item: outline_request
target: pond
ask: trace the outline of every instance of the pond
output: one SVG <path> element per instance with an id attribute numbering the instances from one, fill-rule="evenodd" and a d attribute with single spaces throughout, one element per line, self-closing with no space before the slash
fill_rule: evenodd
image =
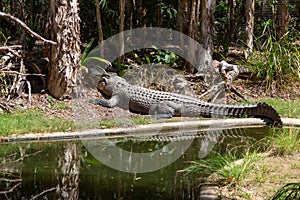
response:
<path id="1" fill-rule="evenodd" d="M 109 199 L 199 199 L 199 177 L 191 176 L 186 176 L 180 171 L 189 165 L 189 161 L 206 158 L 217 153 L 223 153 L 230 149 L 244 148 L 253 144 L 258 140 L 266 136 L 269 132 L 269 127 L 254 126 L 246 128 L 239 128 L 209 131 L 184 131 L 173 133 L 164 133 L 159 135 L 145 136 L 141 133 L 133 137 L 126 137 L 122 135 L 98 139 L 92 138 L 70 141 L 6 143 L 1 143 L 0 156 L 1 161 L 0 168 L 0 199 Z"/>

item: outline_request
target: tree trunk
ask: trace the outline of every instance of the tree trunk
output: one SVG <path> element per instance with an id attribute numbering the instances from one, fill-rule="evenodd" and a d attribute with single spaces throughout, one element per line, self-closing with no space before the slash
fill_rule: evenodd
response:
<path id="1" fill-rule="evenodd" d="M 158 4 L 157 13 L 157 27 L 162 27 L 162 22 L 163 20 L 161 11 L 162 7 L 161 6 L 162 0 L 159 0 Z"/>
<path id="2" fill-rule="evenodd" d="M 51 45 L 48 72 L 48 79 L 47 88 L 51 95 L 52 95 L 56 98 L 70 98 L 72 93 L 73 88 L 76 86 L 76 78 L 77 72 L 80 68 L 80 61 L 81 57 L 80 50 L 80 23 L 78 3 L 77 0 L 50 0 L 49 16 L 50 16 L 48 27 L 48 29 L 50 32 L 52 40 L 57 42 L 57 45 Z"/>
<path id="3" fill-rule="evenodd" d="M 232 41 L 234 32 L 234 16 L 236 4 L 235 0 L 228 0 L 228 7 L 227 26 L 227 30 L 225 46 L 223 46 L 224 50 L 225 55 L 226 54 L 228 53 L 228 49 Z"/>
<path id="4" fill-rule="evenodd" d="M 280 38 L 287 32 L 288 28 L 289 20 L 290 18 L 288 10 L 288 0 L 278 0 L 277 7 L 277 37 Z"/>
<path id="5" fill-rule="evenodd" d="M 124 33 L 123 35 L 124 29 L 125 13 L 125 0 L 120 0 L 119 4 L 120 18 L 119 33 L 120 31 L 119 40 L 119 54 L 117 70 L 119 71 L 121 68 L 121 63 L 123 62 L 124 48 Z"/>
<path id="6" fill-rule="evenodd" d="M 99 0 L 95 0 L 96 14 L 97 23 L 98 27 L 98 43 L 102 43 L 103 41 L 103 33 L 102 29 L 101 14 L 100 5 Z"/>
<path id="7" fill-rule="evenodd" d="M 249 53 L 253 51 L 253 42 L 254 24 L 254 0 L 245 0 L 245 15 L 246 23 L 245 32 L 246 48 L 244 52 L 245 58 L 247 59 L 249 55 Z"/>
<path id="8" fill-rule="evenodd" d="M 194 39 L 198 41 L 200 40 L 198 28 L 199 19 L 200 11 L 200 0 L 196 0 L 196 8 L 195 21 L 194 26 L 195 24 L 195 35 Z"/>
<path id="9" fill-rule="evenodd" d="M 213 15 L 215 8 L 216 4 L 216 0 L 201 0 L 200 9 L 201 16 L 200 19 L 201 23 L 200 28 L 200 43 L 202 44 L 202 48 L 198 50 L 197 61 L 198 63 L 197 68 L 198 72 L 197 73 L 209 75 L 209 71 L 210 73 L 212 69 L 212 59 L 213 43 L 212 36 L 213 38 L 214 26 L 214 20 Z M 208 84 L 208 81 L 205 76 L 205 80 Z"/>
<path id="10" fill-rule="evenodd" d="M 213 46 L 213 41 L 212 39 L 214 31 L 214 21 L 213 14 L 215 9 L 216 1 L 214 0 L 201 0 L 201 27 L 200 25 L 201 37 L 200 41 L 203 45 L 204 49 L 205 49 L 210 53 L 208 54 L 212 54 Z"/>
<path id="11" fill-rule="evenodd" d="M 194 39 L 195 39 L 195 35 L 197 32 L 197 25 L 195 25 L 196 14 L 197 0 L 192 0 L 191 3 L 190 12 L 191 10 L 190 15 L 189 25 L 188 32 L 188 36 L 189 36 Z"/>
<path id="12" fill-rule="evenodd" d="M 182 33 L 187 34 L 188 34 L 188 30 L 189 24 L 188 25 L 189 19 L 188 21 L 190 14 L 189 16 L 190 11 L 189 4 L 189 0 L 178 0 L 178 7 L 177 24 L 177 30 Z"/>

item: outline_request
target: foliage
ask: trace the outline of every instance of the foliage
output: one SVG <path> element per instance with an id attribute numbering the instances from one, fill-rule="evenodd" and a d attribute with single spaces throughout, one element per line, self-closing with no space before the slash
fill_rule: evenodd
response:
<path id="1" fill-rule="evenodd" d="M 278 88 L 283 88 L 289 84 L 294 80 L 300 80 L 300 46 L 291 44 L 289 36 L 289 33 L 287 33 L 278 41 L 275 36 L 271 35 L 260 45 L 258 38 L 256 41 L 259 47 L 260 52 L 255 52 L 250 56 L 249 61 L 245 63 L 252 71 L 254 76 L 261 80 L 264 80 L 266 83 L 266 89 L 270 89 L 271 85 L 275 83 Z"/>
<path id="2" fill-rule="evenodd" d="M 163 50 L 159 49 L 155 46 L 153 46 L 151 47 L 157 51 L 155 51 L 150 53 L 150 54 L 153 58 L 154 63 L 165 64 L 172 66 L 177 66 L 176 62 L 178 59 L 180 57 L 173 52 L 167 50 Z"/>
<path id="3" fill-rule="evenodd" d="M 271 130 L 273 131 L 272 135 L 267 137 L 268 141 L 267 143 L 271 145 L 271 147 L 275 149 L 279 155 L 288 155 L 293 154 L 299 152 L 300 148 L 300 141 L 299 130 L 295 129 L 283 129 L 277 130 L 279 129 L 275 129 Z"/>
<path id="4" fill-rule="evenodd" d="M 273 200 L 291 200 L 300 199 L 300 183 L 288 183 L 283 187 L 277 191 L 277 193 L 270 199 Z"/>
<path id="5" fill-rule="evenodd" d="M 218 154 L 206 159 L 197 161 L 192 161 L 190 166 L 184 169 L 185 173 L 187 174 L 200 172 L 201 174 L 208 175 L 214 174 L 219 176 L 223 183 L 231 185 L 235 185 L 240 183 L 254 167 L 254 163 L 260 158 L 256 152 L 252 152 L 246 151 L 246 153 L 242 154 L 242 159 L 238 160 L 237 152 L 229 152 L 223 156 Z"/>

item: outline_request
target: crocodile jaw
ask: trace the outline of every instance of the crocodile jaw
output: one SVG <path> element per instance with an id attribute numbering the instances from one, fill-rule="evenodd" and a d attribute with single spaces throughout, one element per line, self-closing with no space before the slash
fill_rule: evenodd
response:
<path id="1" fill-rule="evenodd" d="M 102 95 L 103 96 L 106 98 L 111 98 L 112 95 L 111 92 L 109 92 L 106 88 L 107 82 L 107 78 L 103 77 L 101 77 L 98 83 L 97 88 L 97 89 Z"/>

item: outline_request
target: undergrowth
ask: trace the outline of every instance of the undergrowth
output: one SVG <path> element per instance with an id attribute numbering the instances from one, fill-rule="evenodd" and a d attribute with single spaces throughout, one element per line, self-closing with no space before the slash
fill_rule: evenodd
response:
<path id="1" fill-rule="evenodd" d="M 259 37 L 256 41 L 258 47 L 258 51 L 254 51 L 247 61 L 243 64 L 248 66 L 253 73 L 253 77 L 262 80 L 266 81 L 266 89 L 269 90 L 274 83 L 276 87 L 283 89 L 293 81 L 296 80 L 300 80 L 300 46 L 292 43 L 290 38 L 291 34 L 287 33 L 277 40 L 274 35 L 270 35 L 260 43 Z M 292 41 L 296 41 L 296 38 L 294 38 Z M 300 36 L 293 36 L 298 37 Z"/>

